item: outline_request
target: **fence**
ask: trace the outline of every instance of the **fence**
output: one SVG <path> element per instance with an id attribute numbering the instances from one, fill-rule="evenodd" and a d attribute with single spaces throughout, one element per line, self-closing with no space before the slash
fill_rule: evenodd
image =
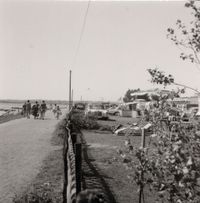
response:
<path id="1" fill-rule="evenodd" d="M 76 202 L 76 198 L 78 194 L 81 190 L 81 176 L 82 178 L 81 169 L 82 158 L 81 153 L 82 155 L 81 148 L 82 148 L 80 134 L 75 133 L 72 131 L 71 133 L 70 118 L 70 111 L 68 118 L 68 125 L 66 126 L 67 132 L 67 133 L 64 139 L 63 157 L 64 163 L 64 178 L 63 199 L 63 203 L 74 203 Z"/>

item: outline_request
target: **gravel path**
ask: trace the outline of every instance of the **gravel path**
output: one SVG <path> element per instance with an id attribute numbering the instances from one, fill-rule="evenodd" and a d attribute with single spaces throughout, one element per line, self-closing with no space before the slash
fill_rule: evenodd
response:
<path id="1" fill-rule="evenodd" d="M 53 118 L 52 112 L 47 112 L 46 119 L 42 120 L 27 119 L 25 118 L 11 121 L 6 123 L 0 124 L 0 203 L 8 203 L 12 202 L 12 198 L 18 193 L 22 192 L 37 174 L 45 157 L 47 156 L 50 151 L 55 149 L 57 147 L 51 145 L 50 140 L 56 124 L 58 121 Z"/>

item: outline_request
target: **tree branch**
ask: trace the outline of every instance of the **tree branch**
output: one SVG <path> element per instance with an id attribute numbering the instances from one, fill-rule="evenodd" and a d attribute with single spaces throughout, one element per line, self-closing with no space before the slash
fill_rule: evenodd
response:
<path id="1" fill-rule="evenodd" d="M 179 83 L 175 83 L 175 82 L 172 84 L 179 86 L 192 90 L 196 92 L 196 94 L 197 92 L 199 96 L 200 95 L 200 91 L 198 91 L 198 90 L 193 88 L 186 85 L 181 84 Z"/>
<path id="2" fill-rule="evenodd" d="M 190 43 L 188 44 L 190 44 L 190 48 L 191 48 L 197 61 L 197 65 L 198 63 L 200 66 L 200 60 L 195 49 L 192 44 L 192 42 L 189 35 L 188 34 L 188 39 Z M 199 69 L 197 70 L 200 70 L 200 67 L 199 66 L 195 66 Z"/>

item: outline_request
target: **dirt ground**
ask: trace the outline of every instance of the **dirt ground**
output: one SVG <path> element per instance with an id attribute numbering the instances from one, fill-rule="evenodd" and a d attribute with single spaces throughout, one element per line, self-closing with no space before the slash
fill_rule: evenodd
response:
<path id="1" fill-rule="evenodd" d="M 50 152 L 57 149 L 57 146 L 52 146 L 50 141 L 56 124 L 58 121 L 53 118 L 51 112 L 48 112 L 45 120 L 40 120 L 28 119 L 24 118 L 11 121 L 4 123 L 0 125 L 0 186 L 0 202 L 8 203 L 12 202 L 12 198 L 17 194 L 21 193 L 26 189 L 27 185 L 31 183 L 32 179 L 37 175 L 44 159 Z"/>

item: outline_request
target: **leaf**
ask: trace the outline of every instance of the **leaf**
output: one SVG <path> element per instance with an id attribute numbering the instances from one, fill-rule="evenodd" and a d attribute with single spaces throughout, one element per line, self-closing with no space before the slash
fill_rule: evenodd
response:
<path id="1" fill-rule="evenodd" d="M 179 187 L 183 188 L 184 187 L 186 186 L 181 182 L 179 182 Z"/>
<path id="2" fill-rule="evenodd" d="M 185 166 L 182 170 L 184 174 L 188 174 L 189 172 L 188 168 L 186 167 Z"/>
<path id="3" fill-rule="evenodd" d="M 179 149 L 179 145 L 175 144 L 174 146 L 173 144 L 173 151 L 177 151 Z"/>
<path id="4" fill-rule="evenodd" d="M 192 157 L 189 157 L 189 158 L 186 165 L 189 166 L 191 166 L 193 164 L 192 159 Z"/>

